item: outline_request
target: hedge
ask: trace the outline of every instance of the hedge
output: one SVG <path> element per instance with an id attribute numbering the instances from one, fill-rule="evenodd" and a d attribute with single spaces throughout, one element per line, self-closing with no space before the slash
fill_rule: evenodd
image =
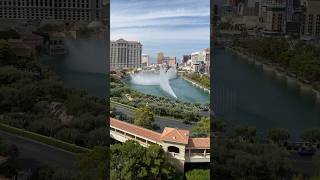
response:
<path id="1" fill-rule="evenodd" d="M 72 153 L 81 153 L 89 151 L 89 149 L 72 144 L 53 138 L 45 136 L 35 133 L 31 132 L 21 129 L 6 125 L 7 124 L 0 123 L 0 130 L 13 134 L 28 138 L 45 144 L 49 145 L 68 151 Z"/>

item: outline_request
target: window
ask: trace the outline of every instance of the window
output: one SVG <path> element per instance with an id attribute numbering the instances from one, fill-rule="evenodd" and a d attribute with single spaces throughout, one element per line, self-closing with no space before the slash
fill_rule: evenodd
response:
<path id="1" fill-rule="evenodd" d="M 180 153 L 179 152 L 179 148 L 178 148 L 174 146 L 169 146 L 168 148 L 168 152 Z"/>

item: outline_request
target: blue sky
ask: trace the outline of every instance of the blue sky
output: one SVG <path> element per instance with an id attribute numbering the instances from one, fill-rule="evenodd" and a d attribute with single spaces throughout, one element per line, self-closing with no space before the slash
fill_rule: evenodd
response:
<path id="1" fill-rule="evenodd" d="M 140 41 L 143 45 L 143 53 L 149 54 L 154 58 L 156 58 L 156 54 L 161 51 L 167 56 L 176 56 L 179 61 L 183 55 L 198 51 L 204 48 L 210 47 L 210 4 L 209 0 L 111 0 L 111 17 L 110 21 L 111 27 L 111 40 L 115 40 L 121 38 L 128 40 Z"/>

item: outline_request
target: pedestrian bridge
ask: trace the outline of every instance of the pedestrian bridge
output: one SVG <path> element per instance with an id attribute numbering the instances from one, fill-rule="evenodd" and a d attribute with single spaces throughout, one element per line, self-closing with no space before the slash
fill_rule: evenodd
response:
<path id="1" fill-rule="evenodd" d="M 189 130 L 184 130 L 173 128 L 166 127 L 161 134 L 160 133 L 138 126 L 122 121 L 110 117 L 110 137 L 118 141 L 123 142 L 130 140 L 134 140 L 138 142 L 141 146 L 147 147 L 153 144 L 157 144 L 161 146 L 167 154 L 170 159 L 178 160 L 183 166 L 185 162 L 186 163 L 201 163 L 210 162 L 210 138 L 193 138 L 189 137 Z"/>

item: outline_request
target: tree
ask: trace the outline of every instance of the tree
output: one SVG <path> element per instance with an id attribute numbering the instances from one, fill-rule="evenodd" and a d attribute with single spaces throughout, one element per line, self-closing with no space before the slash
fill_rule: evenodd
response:
<path id="1" fill-rule="evenodd" d="M 209 169 L 203 170 L 205 169 L 193 169 L 193 170 L 186 172 L 186 179 L 189 180 L 210 180 L 210 171 Z"/>
<path id="2" fill-rule="evenodd" d="M 312 162 L 314 163 L 315 169 L 316 170 L 315 175 L 320 176 L 320 154 L 319 153 L 317 154 L 314 156 L 313 155 Z"/>
<path id="3" fill-rule="evenodd" d="M 180 175 L 176 173 L 175 168 L 172 167 L 166 160 L 164 152 L 160 146 L 156 145 L 152 145 L 147 148 L 142 147 L 139 143 L 135 141 L 129 140 L 124 143 L 112 145 L 110 149 L 111 154 L 110 165 L 110 179 L 121 179 L 125 180 L 138 179 L 152 179 L 156 180 L 165 179 L 181 179 Z"/>
<path id="4" fill-rule="evenodd" d="M 213 132 L 220 133 L 225 131 L 226 124 L 222 119 L 218 118 L 214 118 L 211 123 L 212 129 Z"/>
<path id="5" fill-rule="evenodd" d="M 90 147 L 92 147 L 98 145 L 102 145 L 104 146 L 109 144 L 108 140 L 109 138 L 108 132 L 106 127 L 102 127 L 95 129 L 89 132 L 89 133 L 86 138 L 86 144 Z"/>
<path id="6" fill-rule="evenodd" d="M 176 171 L 174 167 L 173 168 L 166 159 L 164 150 L 163 150 L 161 146 L 157 145 L 152 145 L 147 148 L 146 153 L 144 158 L 144 162 L 146 165 L 148 173 L 148 179 L 180 179 L 179 175 Z"/>
<path id="7" fill-rule="evenodd" d="M 11 29 L 10 30 L 2 31 L 0 31 L 0 39 L 6 39 L 4 40 L 13 39 L 19 39 L 20 37 L 20 36 L 15 30 Z"/>
<path id="8" fill-rule="evenodd" d="M 154 114 L 149 106 L 144 106 L 146 107 L 138 108 L 134 111 L 134 124 L 140 126 L 150 129 L 154 128 L 153 127 L 154 119 Z"/>
<path id="9" fill-rule="evenodd" d="M 314 143 L 320 143 L 320 128 L 312 128 L 304 130 L 302 134 L 302 138 L 307 141 Z"/>
<path id="10" fill-rule="evenodd" d="M 94 180 L 108 180 L 109 178 L 109 173 L 108 175 L 109 169 L 109 159 L 110 161 L 109 154 L 109 148 L 105 146 L 95 146 L 92 151 L 89 151 L 81 154 L 77 156 L 77 159 L 76 164 L 78 168 L 80 175 L 80 179 L 87 180 L 87 179 Z"/>
<path id="11" fill-rule="evenodd" d="M 193 135 L 200 137 L 206 137 L 210 136 L 210 118 L 208 117 L 202 117 L 200 121 L 196 123 L 196 124 L 191 130 Z"/>
<path id="12" fill-rule="evenodd" d="M 110 167 L 110 178 L 113 179 L 121 179 L 125 180 L 138 179 L 146 178 L 147 176 L 147 168 L 145 165 L 144 167 L 143 158 L 146 151 L 143 147 L 138 144 L 138 142 L 132 141 L 126 141 L 125 143 L 112 145 L 110 149 L 111 154 Z"/>
<path id="13" fill-rule="evenodd" d="M 279 145 L 283 145 L 283 143 L 287 142 L 287 141 L 290 137 L 289 131 L 287 129 L 279 128 L 270 128 L 272 129 L 268 129 L 268 135 L 267 133 L 268 138 Z"/>
<path id="14" fill-rule="evenodd" d="M 243 140 L 248 141 L 253 141 L 253 140 L 256 136 L 256 127 L 254 126 L 242 125 L 244 126 L 240 126 L 236 127 L 235 132 L 237 136 L 242 138 Z"/>
<path id="15" fill-rule="evenodd" d="M 289 176 L 291 172 L 288 155 L 284 150 L 277 146 L 272 144 L 263 144 L 255 142 L 250 143 L 243 141 L 239 141 L 235 139 L 222 136 L 217 136 L 219 137 L 215 138 L 213 147 L 216 147 L 213 156 L 213 161 L 215 166 L 215 170 L 213 179 L 278 179 L 282 179 Z"/>

